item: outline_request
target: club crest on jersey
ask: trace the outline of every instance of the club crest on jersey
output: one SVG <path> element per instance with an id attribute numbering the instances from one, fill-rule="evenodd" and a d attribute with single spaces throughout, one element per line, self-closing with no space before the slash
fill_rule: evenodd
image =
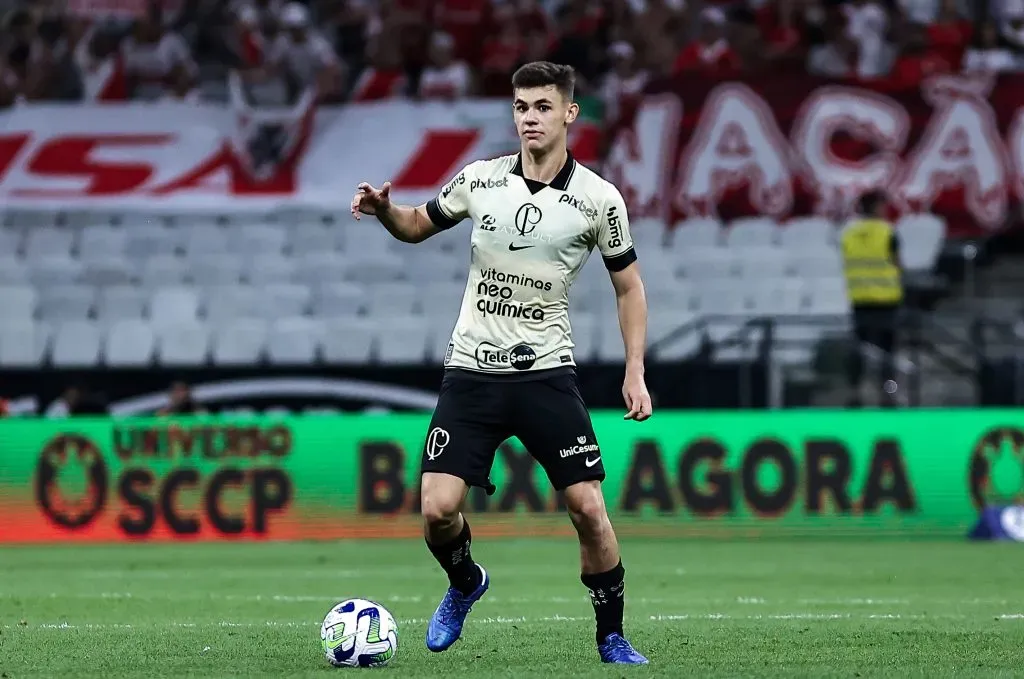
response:
<path id="1" fill-rule="evenodd" d="M 519 208 L 515 217 L 515 222 L 516 230 L 520 236 L 525 236 L 533 232 L 542 218 L 542 212 L 539 207 L 531 203 L 526 203 Z"/>
<path id="2" fill-rule="evenodd" d="M 537 359 L 537 354 L 533 348 L 523 343 L 509 349 L 504 349 L 489 342 L 484 342 L 477 346 L 475 355 L 478 366 L 482 368 L 504 368 L 511 367 L 518 370 L 526 370 L 532 367 Z"/>

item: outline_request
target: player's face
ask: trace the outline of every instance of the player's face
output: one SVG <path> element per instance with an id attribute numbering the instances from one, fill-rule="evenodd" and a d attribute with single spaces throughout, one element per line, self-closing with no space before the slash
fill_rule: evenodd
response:
<path id="1" fill-rule="evenodd" d="M 551 84 L 544 87 L 516 89 L 514 95 L 514 118 L 517 130 L 524 149 L 531 151 L 543 151 L 551 148 L 560 143 L 565 146 L 568 125 L 575 120 L 579 110 L 578 105 L 568 100 Z"/>

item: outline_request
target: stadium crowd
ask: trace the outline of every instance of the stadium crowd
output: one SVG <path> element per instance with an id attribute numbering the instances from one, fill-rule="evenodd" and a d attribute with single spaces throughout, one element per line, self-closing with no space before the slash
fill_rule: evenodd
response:
<path id="1" fill-rule="evenodd" d="M 275 0 L 0 0 L 5 11 L 0 56 L 0 102 L 6 105 L 29 100 L 113 100 L 170 97 L 194 100 L 224 96 L 228 71 L 240 72 L 245 83 L 284 82 L 291 93 L 315 82 L 322 99 L 333 102 L 373 100 L 401 96 L 431 99 L 506 95 L 510 74 L 520 63 L 545 58 L 577 67 L 581 91 L 614 100 L 642 88 L 649 79 L 685 72 L 709 73 L 718 78 L 797 69 L 832 78 L 886 79 L 898 85 L 912 85 L 926 74 L 947 71 L 1012 71 L 1024 69 L 1024 0 L 571 0 L 310 0 L 306 3 Z"/>

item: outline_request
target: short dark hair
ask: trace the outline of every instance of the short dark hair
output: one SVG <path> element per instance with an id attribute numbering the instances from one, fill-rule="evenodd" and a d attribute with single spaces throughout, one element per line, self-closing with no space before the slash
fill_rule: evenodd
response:
<path id="1" fill-rule="evenodd" d="M 886 201 L 886 195 L 881 191 L 873 190 L 864 194 L 860 200 L 860 212 L 865 215 L 872 215 L 881 207 L 883 207 Z"/>
<path id="2" fill-rule="evenodd" d="M 512 77 L 512 83 L 513 89 L 553 86 L 569 101 L 573 99 L 575 83 L 575 71 L 571 66 L 557 64 L 547 61 L 536 61 L 525 64 L 515 71 Z"/>

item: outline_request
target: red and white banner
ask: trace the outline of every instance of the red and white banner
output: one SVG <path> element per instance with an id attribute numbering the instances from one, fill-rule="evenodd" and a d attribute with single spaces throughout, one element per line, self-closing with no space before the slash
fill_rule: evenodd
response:
<path id="1" fill-rule="evenodd" d="M 932 211 L 945 216 L 953 234 L 986 233 L 1003 225 L 1024 199 L 1024 76 L 1010 76 L 993 83 L 945 77 L 931 81 L 920 91 L 880 92 L 798 77 L 761 83 L 682 81 L 649 93 L 637 111 L 609 135 L 611 146 L 603 173 L 623 191 L 633 217 L 658 216 L 674 222 L 683 217 L 710 214 L 726 219 L 756 212 L 778 216 L 843 213 L 857 196 L 871 188 L 885 189 L 901 212 Z M 518 144 L 506 101 L 444 103 L 376 102 L 312 111 L 305 117 L 275 123 L 275 113 L 242 113 L 223 107 L 174 103 L 15 107 L 0 114 L 0 201 L 8 207 L 127 209 L 220 212 L 304 207 L 344 211 L 358 182 L 393 182 L 396 200 L 412 203 L 427 201 L 462 166 L 474 160 L 517 151 Z M 593 161 L 594 139 L 587 133 L 573 136 L 574 149 L 585 162 Z"/>
<path id="2" fill-rule="evenodd" d="M 888 193 L 895 213 L 932 212 L 945 216 L 951 235 L 982 234 L 1006 225 L 1024 197 L 1024 76 L 982 80 L 945 76 L 927 80 L 920 90 L 880 91 L 797 76 L 752 82 L 714 82 L 698 78 L 664 83 L 650 90 L 641 105 L 611 136 L 612 144 L 604 175 L 621 189 L 634 216 L 657 216 L 673 222 L 688 216 L 716 216 L 725 219 L 757 213 L 780 217 L 813 213 L 844 216 L 862 193 L 876 188 Z"/>

